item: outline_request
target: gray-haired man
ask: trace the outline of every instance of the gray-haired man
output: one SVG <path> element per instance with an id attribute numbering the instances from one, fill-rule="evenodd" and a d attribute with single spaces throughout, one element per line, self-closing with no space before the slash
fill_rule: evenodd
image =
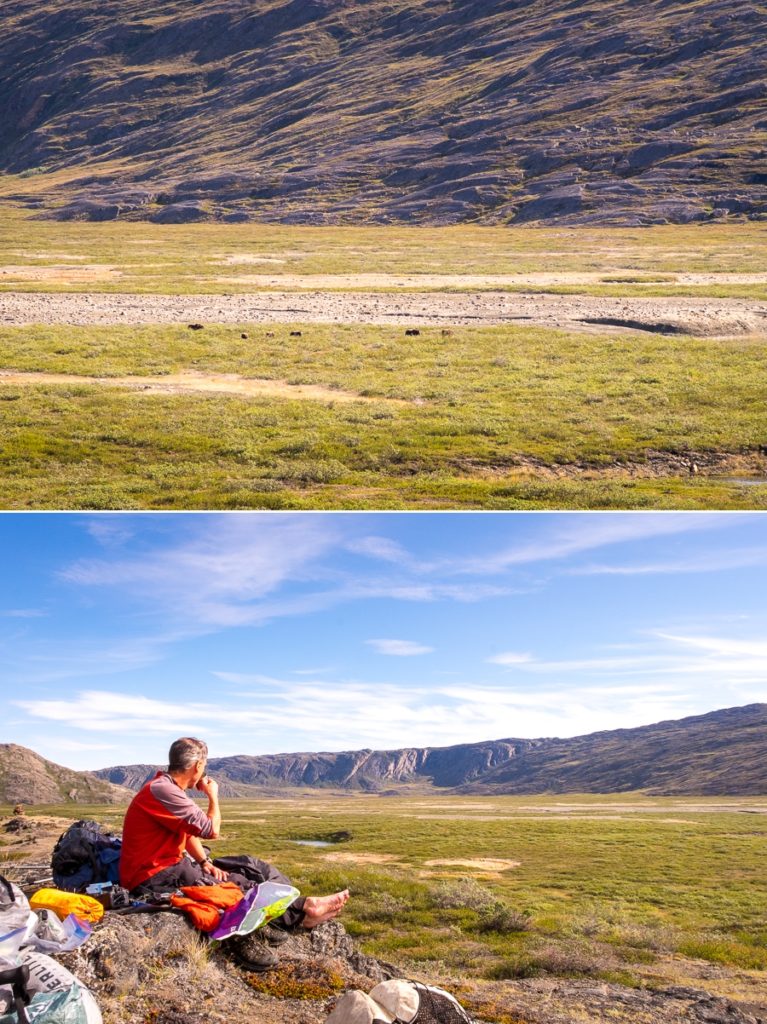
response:
<path id="1" fill-rule="evenodd" d="M 213 884 L 225 880 L 233 882 L 246 891 L 265 880 L 290 884 L 287 878 L 267 862 L 248 856 L 210 859 L 201 840 L 215 840 L 220 836 L 221 820 L 217 783 L 206 774 L 208 749 L 204 741 L 191 737 L 182 737 L 170 746 L 168 771 L 160 771 L 142 787 L 130 804 L 125 816 L 121 862 L 121 884 L 136 895 L 149 895 L 190 885 Z M 276 923 L 284 929 L 311 928 L 336 916 L 349 898 L 348 889 L 323 897 L 300 897 Z M 262 944 L 252 942 L 235 944 L 240 959 L 251 969 L 265 970 L 277 963 L 276 956 Z M 208 796 L 208 808 L 205 812 L 186 793 L 194 788 Z M 282 934 L 271 931 L 272 939 L 282 939 Z"/>

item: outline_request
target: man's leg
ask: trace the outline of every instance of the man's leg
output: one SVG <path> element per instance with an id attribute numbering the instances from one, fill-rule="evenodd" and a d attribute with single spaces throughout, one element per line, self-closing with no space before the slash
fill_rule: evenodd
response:
<path id="1" fill-rule="evenodd" d="M 166 893 L 172 893 L 183 886 L 213 884 L 213 880 L 203 872 L 202 868 L 194 861 L 187 857 L 183 857 L 177 864 L 161 870 L 132 890 L 132 894 L 139 898 L 143 896 L 154 896 Z"/>
<path id="2" fill-rule="evenodd" d="M 292 886 L 291 881 L 274 866 L 260 859 L 245 855 L 215 858 L 214 865 L 227 872 L 230 880 L 247 891 L 255 885 L 268 881 Z M 296 930 L 303 923 L 305 915 L 304 911 L 305 897 L 299 897 L 283 914 L 272 923 L 288 931 Z"/>

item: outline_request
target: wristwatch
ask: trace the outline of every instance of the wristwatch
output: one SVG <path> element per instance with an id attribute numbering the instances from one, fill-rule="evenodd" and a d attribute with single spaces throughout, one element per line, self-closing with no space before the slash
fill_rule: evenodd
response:
<path id="1" fill-rule="evenodd" d="M 207 864 L 212 864 L 210 857 L 206 857 L 202 860 L 198 860 L 197 862 L 198 866 L 203 867 Z"/>

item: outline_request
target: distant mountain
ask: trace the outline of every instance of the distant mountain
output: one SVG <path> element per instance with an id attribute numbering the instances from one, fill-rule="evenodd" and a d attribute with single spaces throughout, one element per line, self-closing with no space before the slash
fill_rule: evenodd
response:
<path id="1" fill-rule="evenodd" d="M 60 218 L 149 218 L 164 223 L 212 219 L 325 223 L 642 224 L 767 216 L 767 20 L 763 6 L 750 0 L 466 0 L 145 0 L 4 0 L 0 56 L 0 170 L 22 175 L 12 200 L 52 208 Z"/>
<path id="2" fill-rule="evenodd" d="M 741 795 L 767 794 L 767 704 L 753 704 L 639 728 L 601 732 L 571 739 L 547 741 L 544 747 L 528 751 L 524 757 L 491 770 L 478 779 L 461 786 L 461 793 L 615 792 L 643 790 L 656 794 Z"/>
<path id="3" fill-rule="evenodd" d="M 93 773 L 73 771 L 45 759 L 25 747 L 15 744 L 0 744 L 0 804 L 51 804 L 76 803 L 85 804 L 117 804 L 126 802 L 132 797 L 130 791 L 98 778 Z"/>
<path id="4" fill-rule="evenodd" d="M 366 750 L 335 753 L 325 752 L 251 756 L 244 755 L 209 759 L 209 772 L 219 783 L 221 797 L 259 796 L 263 791 L 291 787 L 321 787 L 368 791 L 376 791 L 420 783 L 426 786 L 453 787 L 481 777 L 489 770 L 507 763 L 541 741 L 531 740 L 500 740 L 492 742 L 460 745 L 441 748 L 409 748 L 391 751 Z M 103 769 L 94 773 L 100 778 L 136 790 L 161 766 L 134 765 Z"/>
<path id="5" fill-rule="evenodd" d="M 438 788 L 456 793 L 513 794 L 576 792 L 607 793 L 642 790 L 655 794 L 767 795 L 767 704 L 754 704 L 639 728 L 601 732 L 569 739 L 505 740 L 445 747 L 330 753 L 304 753 L 220 758 L 209 761 L 210 772 L 220 783 L 222 797 L 256 796 L 265 792 L 303 786 L 368 791 L 402 791 L 405 787 Z M 104 769 L 95 773 L 99 777 L 137 790 L 155 767 L 140 765 Z"/>

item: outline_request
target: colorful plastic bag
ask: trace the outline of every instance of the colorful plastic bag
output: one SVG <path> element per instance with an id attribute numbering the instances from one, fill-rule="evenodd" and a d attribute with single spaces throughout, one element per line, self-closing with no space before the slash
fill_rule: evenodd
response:
<path id="1" fill-rule="evenodd" d="M 210 934 L 210 939 L 218 941 L 237 935 L 245 935 L 281 916 L 300 895 L 299 890 L 286 884 L 271 882 L 264 882 L 246 893 L 242 901 L 224 913 L 220 923 Z"/>

